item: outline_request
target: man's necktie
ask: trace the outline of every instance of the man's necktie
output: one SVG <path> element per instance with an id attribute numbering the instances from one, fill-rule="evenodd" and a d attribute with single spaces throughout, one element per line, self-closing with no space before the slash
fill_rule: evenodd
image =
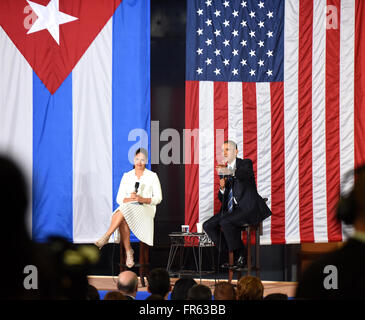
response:
<path id="1" fill-rule="evenodd" d="M 227 212 L 230 213 L 233 211 L 234 200 L 233 197 L 233 184 L 231 180 L 230 187 L 230 188 L 229 192 L 228 197 Z"/>

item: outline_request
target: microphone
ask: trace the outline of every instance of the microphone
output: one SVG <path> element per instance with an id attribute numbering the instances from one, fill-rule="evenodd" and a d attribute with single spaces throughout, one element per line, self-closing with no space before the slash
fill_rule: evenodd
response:
<path id="1" fill-rule="evenodd" d="M 139 192 L 138 191 L 139 185 L 141 183 L 137 182 L 135 184 L 135 193 Z"/>

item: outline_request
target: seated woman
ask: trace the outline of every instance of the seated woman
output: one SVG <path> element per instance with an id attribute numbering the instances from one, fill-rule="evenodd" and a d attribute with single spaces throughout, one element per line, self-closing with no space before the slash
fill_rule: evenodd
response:
<path id="1" fill-rule="evenodd" d="M 161 186 L 157 174 L 145 168 L 148 157 L 147 150 L 140 148 L 135 152 L 134 163 L 134 169 L 123 174 L 117 196 L 117 202 L 119 206 L 113 213 L 110 226 L 105 235 L 94 243 L 101 249 L 104 245 L 108 243 L 110 237 L 115 231 L 119 232 L 122 243 L 126 251 L 126 264 L 128 268 L 133 267 L 134 263 L 133 251 L 130 242 L 130 229 L 139 240 L 153 247 L 154 227 L 154 218 L 156 210 L 156 206 L 161 202 L 162 198 Z M 137 185 L 137 181 L 139 184 L 137 193 L 135 190 Z"/>

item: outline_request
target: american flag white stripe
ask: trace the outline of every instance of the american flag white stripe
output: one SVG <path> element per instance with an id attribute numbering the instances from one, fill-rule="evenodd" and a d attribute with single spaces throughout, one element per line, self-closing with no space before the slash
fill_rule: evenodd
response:
<path id="1" fill-rule="evenodd" d="M 204 81 L 199 83 L 199 164 L 199 221 L 203 222 L 210 218 L 214 214 L 213 209 L 214 197 L 216 197 L 214 190 L 214 176 L 216 173 L 214 169 L 215 166 L 214 161 L 214 151 L 215 153 L 214 137 L 214 83 L 210 81 Z"/>
<path id="2" fill-rule="evenodd" d="M 355 55 L 354 51 L 355 39 L 355 0 L 342 0 L 340 14 L 340 53 L 340 179 L 340 190 L 347 191 L 353 186 L 353 179 L 343 181 L 343 177 L 354 168 L 355 164 L 354 135 L 354 65 Z M 343 223 L 342 227 L 343 239 L 353 232 L 353 228 L 348 226 Z"/>
<path id="3" fill-rule="evenodd" d="M 229 140 L 233 140 L 237 143 L 238 151 L 238 157 L 243 158 L 243 120 L 242 97 L 242 82 L 229 82 L 228 85 L 228 136 Z"/>
<path id="4" fill-rule="evenodd" d="M 292 243 L 299 242 L 299 197 L 298 182 L 299 178 L 298 165 L 298 55 L 299 33 L 299 9 L 297 0 L 290 0 L 285 2 L 284 47 L 284 113 L 285 159 L 285 238 L 287 243 Z"/>
<path id="5" fill-rule="evenodd" d="M 325 121 L 326 117 L 325 112 L 325 70 L 326 30 L 325 26 L 326 18 L 326 5 L 325 1 L 313 1 L 313 35 L 312 58 L 312 152 L 313 196 L 313 220 L 314 238 L 315 242 L 328 242 L 327 229 L 327 219 L 326 214 L 327 210 L 326 173 L 326 160 Z"/>
<path id="6" fill-rule="evenodd" d="M 271 153 L 271 106 L 270 83 L 257 83 L 256 86 L 257 114 L 257 185 L 258 193 L 263 197 L 268 199 L 267 206 L 271 207 Z M 263 222 L 263 235 L 260 240 L 262 244 L 270 244 L 271 242 L 270 238 L 271 220 L 271 216 Z"/>

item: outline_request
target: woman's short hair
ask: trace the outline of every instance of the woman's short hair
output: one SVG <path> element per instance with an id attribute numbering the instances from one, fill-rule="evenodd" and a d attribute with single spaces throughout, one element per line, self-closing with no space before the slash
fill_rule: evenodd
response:
<path id="1" fill-rule="evenodd" d="M 135 156 L 139 154 L 140 153 L 142 153 L 145 157 L 147 161 L 148 158 L 148 151 L 144 148 L 138 148 L 135 153 Z"/>
<path id="2" fill-rule="evenodd" d="M 261 281 L 258 277 L 250 276 L 247 275 L 239 279 L 237 283 L 237 300 L 262 300 L 263 298 L 264 287 Z"/>

